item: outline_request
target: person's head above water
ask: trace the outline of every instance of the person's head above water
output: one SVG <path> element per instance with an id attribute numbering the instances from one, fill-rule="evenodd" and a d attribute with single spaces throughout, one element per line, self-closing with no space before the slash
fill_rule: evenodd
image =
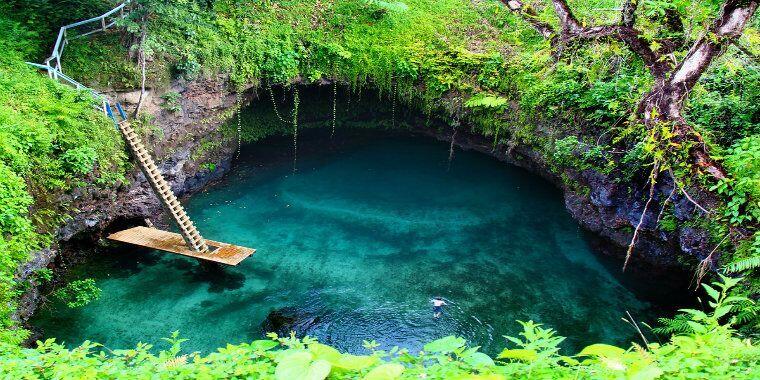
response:
<path id="1" fill-rule="evenodd" d="M 433 298 L 437 300 L 442 300 L 442 297 L 438 296 L 437 296 Z"/>

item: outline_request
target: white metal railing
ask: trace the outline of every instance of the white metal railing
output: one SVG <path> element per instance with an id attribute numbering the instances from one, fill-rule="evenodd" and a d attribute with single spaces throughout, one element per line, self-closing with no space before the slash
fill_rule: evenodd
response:
<path id="1" fill-rule="evenodd" d="M 92 89 L 89 88 L 69 77 L 62 72 L 61 59 L 64 50 L 69 40 L 90 35 L 99 32 L 103 32 L 115 25 L 118 20 L 125 17 L 125 8 L 132 0 L 125 0 L 124 2 L 112 9 L 102 15 L 63 26 L 60 29 L 51 55 L 42 64 L 27 62 L 25 63 L 38 68 L 47 71 L 49 77 L 53 79 L 67 84 L 79 89 L 84 89 L 89 91 L 103 106 L 103 111 L 106 111 L 105 106 L 107 103 L 105 96 Z M 73 32 L 80 32 L 75 34 Z"/>

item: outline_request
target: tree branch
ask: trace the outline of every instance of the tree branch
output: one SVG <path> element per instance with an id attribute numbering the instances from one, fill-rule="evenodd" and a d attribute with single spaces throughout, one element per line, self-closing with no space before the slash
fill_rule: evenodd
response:
<path id="1" fill-rule="evenodd" d="M 621 16 L 620 25 L 631 28 L 634 26 L 636 19 L 636 14 L 635 14 L 638 4 L 638 0 L 626 0 L 623 5 L 621 12 Z"/>
<path id="2" fill-rule="evenodd" d="M 582 27 L 572 12 L 566 1 L 567 0 L 552 0 L 553 5 L 556 13 L 559 19 L 563 34 L 576 34 L 581 32 L 583 28 Z"/>
<path id="3" fill-rule="evenodd" d="M 759 0 L 727 0 L 722 9 L 721 14 L 713 23 L 704 36 L 697 40 L 680 64 L 676 67 L 669 80 L 670 84 L 679 89 L 682 94 L 686 94 L 694 85 L 713 60 L 721 55 L 727 45 L 733 43 L 742 33 L 746 25 L 758 7 Z"/>
<path id="4" fill-rule="evenodd" d="M 501 0 L 511 11 L 518 14 L 544 37 L 544 38 L 551 39 L 555 32 L 551 25 L 539 20 L 537 12 L 529 5 L 526 6 L 522 1 L 516 0 Z"/>
<path id="5" fill-rule="evenodd" d="M 651 49 L 648 41 L 643 38 L 642 33 L 630 26 L 622 25 L 610 25 L 587 27 L 583 27 L 572 12 L 566 0 L 551 0 L 561 26 L 560 40 L 565 43 L 578 39 L 593 39 L 610 38 L 618 40 L 624 43 L 634 52 L 641 57 L 655 78 L 663 79 L 666 74 L 670 69 L 670 65 L 662 60 L 660 55 Z M 500 0 L 512 11 L 519 14 L 546 38 L 553 38 L 556 31 L 549 25 L 537 19 L 538 15 L 531 7 L 518 0 Z M 633 8 L 630 12 L 635 12 L 636 0 L 629 0 L 625 3 L 630 3 Z"/>
<path id="6" fill-rule="evenodd" d="M 630 27 L 619 25 L 608 25 L 585 28 L 567 37 L 573 39 L 577 38 L 582 39 L 612 38 L 626 44 L 630 50 L 637 54 L 644 62 L 652 74 L 656 78 L 663 78 L 671 68 L 667 61 L 662 60 L 660 55 L 651 49 L 649 42 L 645 39 L 639 31 Z"/>

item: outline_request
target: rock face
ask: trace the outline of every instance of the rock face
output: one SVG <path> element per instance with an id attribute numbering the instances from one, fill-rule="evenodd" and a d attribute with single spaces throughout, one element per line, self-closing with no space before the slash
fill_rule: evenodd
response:
<path id="1" fill-rule="evenodd" d="M 547 158 L 528 146 L 493 146 L 492 142 L 479 135 L 467 134 L 459 131 L 455 143 L 463 149 L 479 151 L 528 170 L 542 176 L 563 190 L 566 209 L 583 227 L 601 236 L 620 248 L 609 253 L 622 257 L 631 241 L 632 235 L 641 218 L 649 193 L 645 180 L 640 182 L 620 182 L 615 177 L 592 170 L 578 171 L 566 168 L 562 174 L 569 180 L 564 180 L 550 169 Z M 683 261 L 694 262 L 705 259 L 714 247 L 706 230 L 686 226 L 684 222 L 696 219 L 701 214 L 697 207 L 677 189 L 671 179 L 661 176 L 655 189 L 653 201 L 644 216 L 631 261 L 639 266 L 639 270 L 656 270 L 662 273 L 671 270 L 683 271 Z M 679 222 L 673 231 L 666 231 L 659 227 L 660 213 L 666 201 L 673 206 L 673 213 Z M 709 209 L 718 202 L 706 194 L 690 194 L 696 196 L 700 205 Z M 450 135 L 433 134 L 438 139 L 450 141 Z M 424 134 L 431 134 L 431 130 L 423 130 Z M 568 182 L 576 184 L 571 187 Z"/>

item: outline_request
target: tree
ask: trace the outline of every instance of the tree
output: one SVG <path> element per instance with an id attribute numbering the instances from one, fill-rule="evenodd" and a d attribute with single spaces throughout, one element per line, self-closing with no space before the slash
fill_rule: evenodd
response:
<path id="1" fill-rule="evenodd" d="M 551 0 L 559 25 L 559 31 L 539 18 L 538 13 L 530 6 L 519 0 L 501 0 L 511 11 L 518 14 L 551 43 L 556 59 L 561 58 L 563 49 L 573 44 L 605 39 L 618 41 L 624 44 L 643 61 L 654 80 L 653 88 L 641 98 L 636 111 L 635 119 L 643 123 L 655 140 L 659 142 L 661 154 L 655 156 L 649 180 L 649 196 L 628 248 L 623 266 L 624 271 L 631 256 L 646 214 L 655 194 L 655 186 L 659 172 L 667 170 L 673 178 L 674 186 L 679 186 L 669 162 L 679 150 L 686 150 L 687 158 L 695 167 L 708 173 L 717 180 L 726 179 L 726 173 L 721 164 L 710 155 L 706 144 L 702 137 L 685 119 L 682 114 L 685 99 L 711 63 L 723 54 L 728 45 L 736 42 L 758 7 L 759 0 L 727 0 L 721 5 L 720 14 L 684 54 L 680 62 L 676 60 L 674 52 L 685 50 L 686 40 L 680 37 L 684 31 L 680 16 L 673 7 L 665 7 L 661 13 L 663 26 L 670 32 L 667 37 L 653 41 L 648 40 L 643 32 L 635 27 L 639 0 L 624 0 L 619 20 L 616 24 L 585 26 L 576 18 L 566 0 Z M 680 187 L 685 196 L 699 208 L 704 210 Z"/>
<path id="2" fill-rule="evenodd" d="M 685 147 L 693 164 L 717 179 L 723 179 L 727 176 L 721 164 L 711 157 L 703 138 L 682 116 L 684 101 L 701 76 L 714 60 L 722 55 L 727 46 L 735 42 L 757 9 L 760 0 L 726 0 L 722 6 L 720 14 L 705 31 L 690 47 L 679 63 L 673 53 L 686 48 L 684 40 L 677 38 L 665 38 L 655 41 L 646 40 L 642 31 L 635 28 L 638 0 L 625 0 L 621 10 L 620 20 L 617 24 L 585 26 L 574 15 L 566 0 L 551 0 L 558 21 L 559 30 L 539 19 L 538 14 L 531 6 L 520 0 L 501 0 L 512 12 L 517 13 L 544 37 L 550 40 L 555 56 L 561 57 L 563 49 L 572 44 L 605 39 L 622 42 L 643 61 L 654 80 L 653 88 L 640 100 L 636 113 L 636 119 L 644 123 L 647 128 L 654 131 L 657 126 L 668 126 L 671 132 L 662 139 L 663 146 Z M 683 28 L 679 15 L 672 9 L 667 9 L 663 16 L 665 27 L 677 31 Z"/>

